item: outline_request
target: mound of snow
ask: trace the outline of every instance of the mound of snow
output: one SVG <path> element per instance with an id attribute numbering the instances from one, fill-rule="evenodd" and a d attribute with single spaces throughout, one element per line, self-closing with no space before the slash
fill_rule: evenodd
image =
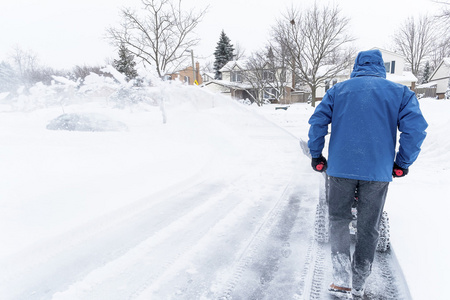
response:
<path id="1" fill-rule="evenodd" d="M 128 131 L 127 125 L 119 121 L 114 120 L 110 119 L 104 115 L 100 114 L 92 113 L 72 113 L 70 114 L 64 114 L 52 120 L 46 127 L 47 129 L 52 130 L 82 131 L 92 131 L 90 132 L 99 131 L 101 132 L 106 131 Z"/>

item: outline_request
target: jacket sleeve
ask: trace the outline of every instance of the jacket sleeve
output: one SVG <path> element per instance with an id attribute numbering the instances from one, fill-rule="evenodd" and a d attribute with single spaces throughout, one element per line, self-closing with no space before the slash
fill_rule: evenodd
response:
<path id="1" fill-rule="evenodd" d="M 408 168 L 417 158 L 420 152 L 422 144 L 426 136 L 426 129 L 428 125 L 420 109 L 419 103 L 414 93 L 408 90 L 404 94 L 404 99 L 399 113 L 398 122 L 398 128 L 400 132 L 399 149 L 395 161 L 401 168 Z"/>
<path id="2" fill-rule="evenodd" d="M 308 144 L 312 158 L 316 158 L 321 156 L 323 148 L 324 148 L 325 138 L 328 132 L 328 126 L 331 122 L 332 118 L 333 104 L 333 94 L 334 90 L 332 87 L 326 94 L 322 100 L 309 120 L 310 127 L 308 135 L 309 139 Z"/>

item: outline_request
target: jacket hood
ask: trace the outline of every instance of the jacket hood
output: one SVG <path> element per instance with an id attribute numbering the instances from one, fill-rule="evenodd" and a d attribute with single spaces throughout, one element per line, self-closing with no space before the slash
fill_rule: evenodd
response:
<path id="1" fill-rule="evenodd" d="M 379 77 L 386 78 L 386 70 L 384 65 L 384 61 L 383 61 L 381 52 L 378 50 L 369 50 L 367 51 L 362 51 L 358 53 L 351 75 L 351 78 L 361 76 L 375 76 Z"/>

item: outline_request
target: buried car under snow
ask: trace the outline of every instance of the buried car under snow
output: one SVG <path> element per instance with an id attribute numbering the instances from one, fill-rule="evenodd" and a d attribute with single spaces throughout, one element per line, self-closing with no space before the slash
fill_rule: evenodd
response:
<path id="1" fill-rule="evenodd" d="M 46 128 L 50 130 L 84 131 L 96 132 L 111 131 L 127 131 L 128 127 L 123 123 L 119 121 L 109 119 L 109 118 L 101 114 L 89 113 L 72 113 L 68 114 L 64 114 L 50 121 Z"/>

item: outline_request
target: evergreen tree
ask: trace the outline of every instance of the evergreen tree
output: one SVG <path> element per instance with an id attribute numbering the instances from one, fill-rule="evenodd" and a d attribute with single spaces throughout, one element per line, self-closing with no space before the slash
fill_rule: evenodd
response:
<path id="1" fill-rule="evenodd" d="M 427 61 L 424 68 L 422 79 L 422 83 L 428 83 L 430 75 L 431 75 L 431 71 L 429 61 Z"/>
<path id="2" fill-rule="evenodd" d="M 214 65 L 215 75 L 215 79 L 221 79 L 221 74 L 219 70 L 227 63 L 233 59 L 233 53 L 234 49 L 232 43 L 231 45 L 230 40 L 224 32 L 223 30 L 222 30 L 219 41 L 217 44 L 216 49 L 214 53 L 215 58 Z"/>
<path id="3" fill-rule="evenodd" d="M 134 57 L 122 43 L 119 49 L 119 60 L 114 60 L 113 67 L 121 73 L 125 75 L 127 77 L 127 81 L 128 81 L 137 77 L 138 75 L 137 71 L 135 70 L 136 62 L 134 61 Z"/>

